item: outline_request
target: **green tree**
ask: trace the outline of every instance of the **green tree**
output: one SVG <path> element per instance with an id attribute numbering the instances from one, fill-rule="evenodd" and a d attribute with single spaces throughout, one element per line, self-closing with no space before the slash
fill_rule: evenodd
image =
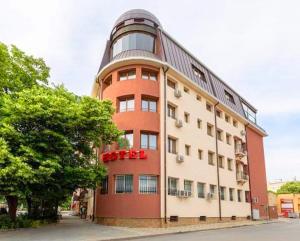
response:
<path id="1" fill-rule="evenodd" d="M 114 110 L 110 101 L 101 101 L 88 97 L 81 97 L 69 92 L 61 86 L 51 88 L 47 86 L 49 74 L 49 69 L 45 64 L 43 60 L 28 56 L 14 46 L 10 49 L 0 42 L 0 186 L 0 194 L 5 196 L 9 206 L 11 219 L 15 219 L 18 198 L 26 198 L 29 216 L 40 216 L 55 215 L 58 205 L 64 202 L 69 195 L 77 188 L 93 188 L 97 186 L 106 172 L 105 168 L 97 162 L 94 150 L 102 145 L 116 141 L 121 133 L 112 122 L 112 116 Z"/>
<path id="2" fill-rule="evenodd" d="M 278 194 L 290 194 L 288 193 L 296 194 L 300 194 L 300 181 L 291 181 L 293 182 L 288 182 L 281 186 L 277 191 Z"/>

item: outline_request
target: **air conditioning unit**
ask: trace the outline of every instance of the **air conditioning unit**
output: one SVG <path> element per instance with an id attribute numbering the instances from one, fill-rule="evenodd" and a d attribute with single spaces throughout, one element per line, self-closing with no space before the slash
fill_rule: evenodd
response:
<path id="1" fill-rule="evenodd" d="M 214 194 L 212 193 L 207 193 L 207 199 L 210 200 L 214 198 Z"/>
<path id="2" fill-rule="evenodd" d="M 174 95 L 176 98 L 180 98 L 182 95 L 180 90 L 179 89 L 175 89 L 174 91 Z"/>
<path id="3" fill-rule="evenodd" d="M 183 124 L 182 120 L 178 119 L 175 120 L 175 125 L 177 128 L 181 128 L 183 125 Z"/>
<path id="4" fill-rule="evenodd" d="M 240 131 L 241 136 L 245 136 L 246 134 L 245 130 L 241 130 L 241 133 Z"/>
<path id="5" fill-rule="evenodd" d="M 179 163 L 185 162 L 184 161 L 184 156 L 183 155 L 179 155 L 179 153 L 176 157 L 176 161 Z"/>

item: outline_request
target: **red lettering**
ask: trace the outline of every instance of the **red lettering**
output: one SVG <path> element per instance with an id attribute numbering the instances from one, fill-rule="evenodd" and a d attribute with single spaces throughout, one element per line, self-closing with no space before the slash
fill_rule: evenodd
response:
<path id="1" fill-rule="evenodd" d="M 124 160 L 125 159 L 126 151 L 124 150 L 120 150 L 119 153 L 119 158 L 120 160 Z"/>
<path id="2" fill-rule="evenodd" d="M 146 159 L 147 157 L 147 155 L 146 155 L 144 150 L 140 150 L 139 153 L 139 158 L 142 159 Z"/>
<path id="3" fill-rule="evenodd" d="M 110 159 L 110 153 L 104 153 L 102 156 L 103 163 L 104 162 L 108 162 Z"/>
<path id="4" fill-rule="evenodd" d="M 136 159 L 137 157 L 137 151 L 133 150 L 130 150 L 129 153 L 129 159 Z"/>
<path id="5" fill-rule="evenodd" d="M 111 152 L 110 157 L 111 155 L 111 160 L 114 161 L 118 159 L 118 154 L 114 151 L 115 152 Z"/>

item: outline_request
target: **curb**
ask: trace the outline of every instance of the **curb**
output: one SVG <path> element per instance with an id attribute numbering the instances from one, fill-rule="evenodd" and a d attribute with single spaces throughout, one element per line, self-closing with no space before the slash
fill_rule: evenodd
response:
<path id="1" fill-rule="evenodd" d="M 148 234 L 143 235 L 131 236 L 116 238 L 112 238 L 97 240 L 100 241 L 113 241 L 132 240 L 141 239 L 155 237 L 165 236 L 170 235 L 183 234 L 188 233 L 199 232 L 215 230 L 230 229 L 248 226 L 260 225 L 264 224 L 268 224 L 280 222 L 281 221 L 275 220 L 277 221 L 269 221 L 256 224 L 255 223 L 247 224 L 242 224 L 234 226 L 224 227 L 214 227 L 205 229 L 193 230 L 181 231 L 177 231 L 166 233 Z"/>

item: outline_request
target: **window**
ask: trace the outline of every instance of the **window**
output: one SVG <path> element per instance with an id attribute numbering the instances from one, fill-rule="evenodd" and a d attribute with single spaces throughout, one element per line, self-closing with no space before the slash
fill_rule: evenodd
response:
<path id="1" fill-rule="evenodd" d="M 189 120 L 190 114 L 186 112 L 184 114 L 184 119 L 186 123 L 189 123 Z"/>
<path id="2" fill-rule="evenodd" d="M 235 102 L 232 93 L 231 95 L 228 91 L 224 90 L 225 94 L 225 98 L 230 102 L 234 104 L 235 104 Z"/>
<path id="3" fill-rule="evenodd" d="M 176 83 L 172 81 L 169 79 L 167 80 L 167 84 L 170 88 L 175 89 L 176 89 Z"/>
<path id="4" fill-rule="evenodd" d="M 202 120 L 201 119 L 197 119 L 197 126 L 200 130 L 202 127 Z"/>
<path id="5" fill-rule="evenodd" d="M 200 95 L 196 95 L 196 99 L 199 101 L 201 101 L 201 99 L 202 99 Z"/>
<path id="6" fill-rule="evenodd" d="M 220 118 L 222 118 L 222 111 L 218 110 L 216 110 L 216 116 Z"/>
<path id="7" fill-rule="evenodd" d="M 207 102 L 206 105 L 206 109 L 211 112 L 212 112 L 212 105 Z"/>
<path id="8" fill-rule="evenodd" d="M 192 69 L 194 74 L 203 81 L 206 82 L 205 76 L 204 73 L 195 66 L 192 64 Z"/>
<path id="9" fill-rule="evenodd" d="M 147 112 L 157 112 L 157 101 L 152 99 L 153 100 L 146 98 L 142 98 L 142 111 Z"/>
<path id="10" fill-rule="evenodd" d="M 157 79 L 157 73 L 152 71 L 144 70 L 142 70 L 142 79 L 145 80 L 151 80 L 156 81 Z"/>
<path id="11" fill-rule="evenodd" d="M 219 141 L 223 141 L 223 131 L 219 129 L 217 131 L 217 138 Z"/>
<path id="12" fill-rule="evenodd" d="M 170 117 L 174 119 L 176 118 L 176 107 L 175 107 L 170 104 L 168 104 L 167 109 L 167 113 L 168 117 Z"/>
<path id="13" fill-rule="evenodd" d="M 141 133 L 141 148 L 145 149 L 149 149 L 156 150 L 157 148 L 157 134 L 145 133 Z"/>
<path id="14" fill-rule="evenodd" d="M 124 35 L 123 35 L 119 38 L 113 43 L 113 49 L 112 53 L 114 58 L 117 54 L 118 54 L 124 51 L 137 49 L 139 50 L 143 50 L 151 52 L 154 52 L 155 43 L 154 38 L 153 36 L 148 34 L 137 32 L 135 33 L 131 33 Z"/>
<path id="15" fill-rule="evenodd" d="M 250 109 L 250 107 L 244 103 L 242 101 L 242 105 L 246 118 L 251 121 L 255 123 L 256 123 L 256 112 L 254 110 Z"/>
<path id="16" fill-rule="evenodd" d="M 238 122 L 235 120 L 233 120 L 233 125 L 234 127 L 238 127 Z"/>
<path id="17" fill-rule="evenodd" d="M 229 188 L 229 199 L 230 201 L 234 201 L 234 188 Z"/>
<path id="18" fill-rule="evenodd" d="M 134 97 L 127 97 L 125 98 L 120 98 L 119 101 L 119 112 L 125 112 L 134 111 Z"/>
<path id="19" fill-rule="evenodd" d="M 157 176 L 143 175 L 141 176 L 139 176 L 139 193 L 144 194 L 152 194 L 157 193 Z"/>
<path id="20" fill-rule="evenodd" d="M 121 137 L 125 139 L 127 143 L 125 144 L 128 148 L 132 148 L 133 146 L 133 132 L 131 131 L 125 131 L 127 132 L 123 135 Z M 121 148 L 120 146 L 119 148 Z"/>
<path id="21" fill-rule="evenodd" d="M 207 124 L 207 133 L 209 136 L 213 136 L 213 125 L 212 125 L 208 123 Z"/>
<path id="22" fill-rule="evenodd" d="M 226 134 L 226 143 L 229 145 L 231 145 L 231 135 L 227 133 Z"/>
<path id="23" fill-rule="evenodd" d="M 175 196 L 177 195 L 178 189 L 178 179 L 176 178 L 169 177 L 168 180 L 168 195 Z"/>
<path id="24" fill-rule="evenodd" d="M 230 123 L 230 119 L 231 119 L 229 115 L 225 114 L 225 121 L 228 123 Z"/>
<path id="25" fill-rule="evenodd" d="M 250 192 L 249 191 L 245 191 L 245 201 L 248 203 L 250 203 Z"/>
<path id="26" fill-rule="evenodd" d="M 192 192 L 192 184 L 193 182 L 188 180 L 184 180 L 184 190 L 190 192 Z"/>
<path id="27" fill-rule="evenodd" d="M 116 193 L 131 193 L 133 190 L 133 175 L 116 175 L 116 183 L 115 187 L 116 189 Z"/>
<path id="28" fill-rule="evenodd" d="M 210 192 L 211 194 L 215 194 L 216 192 L 216 185 L 214 185 L 210 184 Z"/>
<path id="29" fill-rule="evenodd" d="M 222 186 L 220 188 L 220 198 L 221 200 L 225 200 L 226 196 L 226 188 Z"/>
<path id="30" fill-rule="evenodd" d="M 189 89 L 186 87 L 184 87 L 184 91 L 185 93 L 189 93 Z"/>
<path id="31" fill-rule="evenodd" d="M 209 151 L 208 154 L 208 164 L 213 165 L 215 165 L 214 160 L 214 153 Z"/>
<path id="32" fill-rule="evenodd" d="M 108 194 L 108 176 L 106 176 L 102 179 L 101 184 L 101 188 L 100 193 L 103 194 Z"/>
<path id="33" fill-rule="evenodd" d="M 176 139 L 172 138 L 173 137 L 168 137 L 168 152 L 171 153 L 176 154 L 177 152 L 176 143 Z"/>
<path id="34" fill-rule="evenodd" d="M 233 160 L 229 158 L 227 158 L 227 164 L 228 170 L 232 171 L 233 169 Z"/>
<path id="35" fill-rule="evenodd" d="M 238 200 L 238 202 L 242 202 L 242 190 L 237 190 Z"/>
<path id="36" fill-rule="evenodd" d="M 205 198 L 205 184 L 203 183 L 197 183 L 197 186 L 198 198 Z"/>
<path id="37" fill-rule="evenodd" d="M 185 155 L 188 156 L 190 155 L 190 146 L 189 145 L 185 145 Z"/>
<path id="38" fill-rule="evenodd" d="M 224 157 L 220 155 L 218 157 L 218 162 L 219 168 L 224 168 Z"/>
<path id="39" fill-rule="evenodd" d="M 129 80 L 136 79 L 136 72 L 134 68 L 133 70 L 129 70 L 123 71 L 119 73 L 119 79 L 120 81 Z"/>
<path id="40" fill-rule="evenodd" d="M 198 156 L 199 160 L 202 160 L 203 158 L 203 151 L 199 149 L 198 150 Z"/>

